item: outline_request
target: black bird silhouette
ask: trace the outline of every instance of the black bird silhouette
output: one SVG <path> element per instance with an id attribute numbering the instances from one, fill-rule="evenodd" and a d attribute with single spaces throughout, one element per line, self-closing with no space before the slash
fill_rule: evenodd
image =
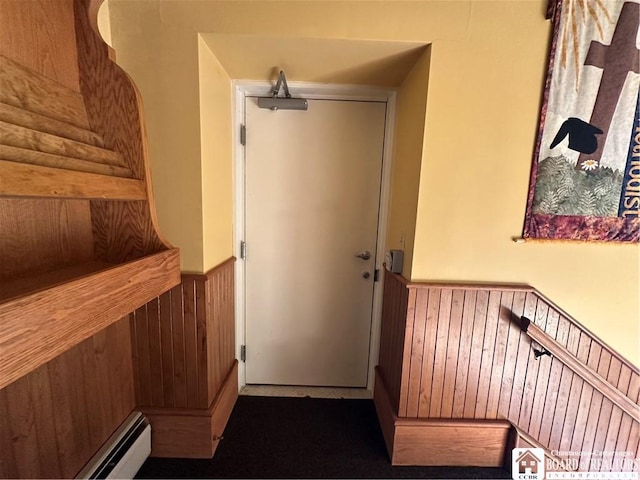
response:
<path id="1" fill-rule="evenodd" d="M 570 117 L 562 124 L 549 148 L 555 148 L 568 134 L 569 138 L 569 143 L 568 147 L 573 150 L 581 153 L 588 154 L 595 152 L 598 146 L 598 140 L 595 135 L 604 133 L 601 129 L 586 122 L 578 118 Z"/>

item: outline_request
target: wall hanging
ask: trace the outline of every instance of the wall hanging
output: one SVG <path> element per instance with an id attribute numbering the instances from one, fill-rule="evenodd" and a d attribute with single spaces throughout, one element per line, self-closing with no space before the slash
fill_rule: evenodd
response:
<path id="1" fill-rule="evenodd" d="M 640 14 L 639 1 L 551 0 L 549 11 L 553 26 L 553 36 L 539 128 L 532 169 L 524 231 L 524 239 L 639 242 L 640 236 L 640 56 L 638 33 Z"/>

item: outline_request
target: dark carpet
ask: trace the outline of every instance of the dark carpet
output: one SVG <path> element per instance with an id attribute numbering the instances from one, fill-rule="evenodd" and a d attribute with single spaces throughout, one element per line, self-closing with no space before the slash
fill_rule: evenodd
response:
<path id="1" fill-rule="evenodd" d="M 135 478 L 410 478 L 433 479 L 511 479 L 508 471 L 498 468 L 454 467 L 394 467 L 390 464 L 372 400 L 287 398 L 240 396 L 238 400 L 214 457 L 209 460 L 194 460 L 149 458 Z"/>

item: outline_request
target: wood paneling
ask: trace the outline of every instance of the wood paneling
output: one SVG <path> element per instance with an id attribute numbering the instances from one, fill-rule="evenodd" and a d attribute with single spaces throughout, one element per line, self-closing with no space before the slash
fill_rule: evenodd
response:
<path id="1" fill-rule="evenodd" d="M 230 259 L 204 275 L 183 274 L 181 285 L 153 300 L 134 312 L 132 322 L 132 334 L 134 349 L 134 367 L 136 374 L 136 403 L 142 407 L 189 408 L 209 408 L 235 360 L 234 259 Z"/>
<path id="2" fill-rule="evenodd" d="M 124 318 L 6 387 L 0 391 L 0 478 L 72 478 L 84 465 L 134 408 L 129 324 L 128 318 Z"/>
<path id="3" fill-rule="evenodd" d="M 93 248 L 89 204 L 79 200 L 50 200 L 8 199 L 0 198 L 0 229 L 2 236 L 0 243 L 0 282 L 33 275 L 77 264 L 88 262 L 93 258 Z M 3 292 L 0 296 L 7 298 Z"/>
<path id="4" fill-rule="evenodd" d="M 379 354 L 379 364 L 380 374 L 389 389 L 390 400 L 395 412 L 399 411 L 403 364 L 408 366 L 408 362 L 404 362 L 405 334 L 407 326 L 408 290 L 405 283 L 400 280 L 395 282 L 391 281 L 385 283 L 383 298 L 383 307 Z"/>
<path id="5" fill-rule="evenodd" d="M 0 5 L 0 41 L 0 53 L 10 56 L 17 62 L 73 90 L 79 90 L 78 73 L 78 66 L 76 61 L 76 44 L 75 33 L 72 28 L 67 31 L 59 29 L 60 25 L 73 25 L 73 11 L 70 7 L 72 0 L 30 0 L 29 8 L 21 8 L 20 1 L 5 1 Z M 32 28 L 6 28 L 11 25 L 28 25 Z M 37 51 L 41 55 L 32 55 Z"/>
<path id="6" fill-rule="evenodd" d="M 183 274 L 181 284 L 138 309 L 132 316 L 131 326 L 136 400 L 137 405 L 150 419 L 154 433 L 152 440 L 152 455 L 166 457 L 211 458 L 237 398 L 237 362 L 235 358 L 234 257 L 204 274 Z"/>
<path id="7" fill-rule="evenodd" d="M 386 274 L 379 370 L 398 418 L 435 419 L 505 419 L 550 450 L 579 451 L 604 450 L 637 452 L 638 434 L 640 376 L 637 368 L 625 360 L 578 324 L 555 305 L 529 287 L 518 286 L 438 284 L 411 284 L 397 275 Z M 533 320 L 527 333 L 520 329 L 518 321 L 521 315 Z M 532 350 L 545 347 L 555 355 L 536 358 Z"/>

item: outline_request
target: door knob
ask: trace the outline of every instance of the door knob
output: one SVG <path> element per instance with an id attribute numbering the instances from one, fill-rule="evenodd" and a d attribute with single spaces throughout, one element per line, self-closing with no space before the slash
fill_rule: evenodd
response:
<path id="1" fill-rule="evenodd" d="M 367 250 L 366 250 L 359 253 L 354 256 L 363 260 L 369 260 L 371 257 L 371 252 Z"/>

